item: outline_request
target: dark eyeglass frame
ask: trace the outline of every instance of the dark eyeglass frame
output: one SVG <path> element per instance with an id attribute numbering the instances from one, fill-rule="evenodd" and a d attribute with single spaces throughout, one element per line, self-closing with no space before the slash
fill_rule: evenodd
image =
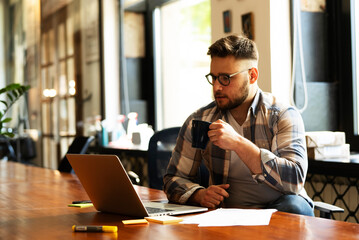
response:
<path id="1" fill-rule="evenodd" d="M 230 78 L 238 74 L 251 70 L 252 68 L 248 69 L 247 69 L 240 71 L 236 72 L 232 74 L 226 74 L 222 73 L 217 76 L 214 75 L 210 73 L 206 75 L 205 76 L 208 82 L 212 85 L 214 85 L 215 84 L 213 82 L 216 81 L 218 78 L 219 83 L 224 86 L 228 86 L 230 83 Z M 213 79 L 213 81 L 212 83 L 211 78 Z M 228 82 L 228 83 L 225 82 L 229 81 Z"/>

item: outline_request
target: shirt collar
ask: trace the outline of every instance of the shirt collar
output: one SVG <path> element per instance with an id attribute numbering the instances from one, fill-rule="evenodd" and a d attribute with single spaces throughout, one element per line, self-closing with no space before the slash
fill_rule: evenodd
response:
<path id="1" fill-rule="evenodd" d="M 250 107 L 249 106 L 249 111 L 251 111 L 251 113 L 255 118 L 257 110 L 257 109 L 259 102 L 262 91 L 260 88 L 258 88 L 252 103 Z"/>

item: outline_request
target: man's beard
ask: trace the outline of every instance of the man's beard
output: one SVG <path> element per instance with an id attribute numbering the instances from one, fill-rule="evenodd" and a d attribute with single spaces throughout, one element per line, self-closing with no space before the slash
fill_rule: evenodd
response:
<path id="1" fill-rule="evenodd" d="M 239 90 L 243 93 L 241 96 L 237 96 L 234 100 L 231 100 L 226 96 L 228 100 L 228 103 L 224 105 L 220 106 L 216 99 L 216 104 L 219 109 L 223 111 L 230 110 L 235 108 L 241 105 L 247 98 L 249 94 L 249 88 L 246 84 L 242 89 Z M 218 95 L 224 96 L 219 93 L 215 93 L 215 96 Z"/>

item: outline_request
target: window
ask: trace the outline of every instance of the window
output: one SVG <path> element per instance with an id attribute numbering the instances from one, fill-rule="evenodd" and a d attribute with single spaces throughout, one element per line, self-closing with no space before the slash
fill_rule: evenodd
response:
<path id="1" fill-rule="evenodd" d="M 351 1 L 351 25 L 352 47 L 352 64 L 353 86 L 353 107 L 354 135 L 359 135 L 359 96 L 358 98 L 359 90 L 359 4 L 355 1 Z"/>
<path id="2" fill-rule="evenodd" d="M 358 70 L 359 56 L 358 52 L 359 48 L 359 23 L 359 3 L 355 0 L 344 0 L 340 1 L 332 1 L 331 6 L 332 10 L 329 12 L 332 14 L 334 21 L 332 26 L 334 30 L 331 36 L 332 41 L 336 44 L 332 46 L 335 50 L 336 55 L 332 56 L 336 64 L 332 67 L 337 68 L 336 75 L 340 82 L 340 100 L 339 102 L 340 110 L 339 114 L 340 118 L 340 126 L 339 130 L 345 131 L 347 143 L 350 143 L 350 150 L 354 152 L 359 150 L 359 89 L 359 74 Z"/>
<path id="3" fill-rule="evenodd" d="M 187 117 L 197 109 L 207 104 L 212 101 L 212 93 L 211 86 L 206 82 L 205 75 L 209 72 L 210 62 L 210 58 L 207 54 L 208 48 L 211 43 L 210 4 L 209 0 L 182 0 L 178 1 L 172 1 L 155 9 L 154 14 L 155 18 L 154 22 L 155 56 L 155 92 L 156 114 L 156 129 L 159 130 L 165 128 L 176 126 L 181 126 Z"/>

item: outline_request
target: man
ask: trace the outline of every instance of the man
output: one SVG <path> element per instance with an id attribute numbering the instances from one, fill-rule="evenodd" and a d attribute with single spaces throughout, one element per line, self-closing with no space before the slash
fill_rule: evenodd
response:
<path id="1" fill-rule="evenodd" d="M 306 193 L 304 187 L 308 164 L 306 150 L 304 125 L 301 116 L 295 108 L 279 103 L 275 97 L 268 93 L 263 93 L 257 84 L 259 74 L 258 67 L 258 53 L 255 43 L 250 39 L 239 36 L 229 36 L 219 40 L 209 47 L 208 53 L 211 57 L 210 73 L 206 77 L 209 83 L 213 85 L 213 94 L 215 101 L 193 113 L 186 121 L 180 131 L 164 180 L 164 189 L 170 201 L 185 204 L 196 204 L 210 208 L 223 207 L 236 207 L 246 206 L 260 208 L 275 208 L 282 211 L 313 216 L 313 203 Z M 208 134 L 210 141 L 205 150 L 192 148 L 191 126 L 193 119 L 197 119 L 212 122 Z M 208 169 L 210 174 L 208 188 L 201 186 L 196 182 L 198 170 L 202 160 Z"/>

